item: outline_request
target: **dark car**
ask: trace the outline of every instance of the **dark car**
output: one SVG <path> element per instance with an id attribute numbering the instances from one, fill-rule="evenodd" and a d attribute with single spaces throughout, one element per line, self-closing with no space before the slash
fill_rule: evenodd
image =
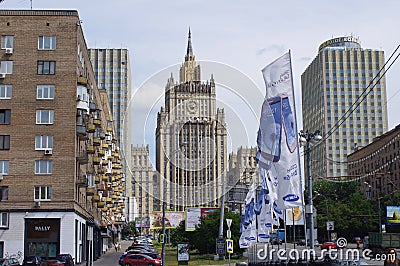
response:
<path id="1" fill-rule="evenodd" d="M 41 266 L 64 266 L 66 265 L 62 262 L 57 260 L 43 260 L 40 265 Z"/>
<path id="2" fill-rule="evenodd" d="M 24 258 L 24 260 L 23 265 L 26 266 L 36 265 L 39 266 L 42 260 L 42 258 L 38 256 L 28 256 Z"/>
<path id="3" fill-rule="evenodd" d="M 297 245 L 301 246 L 305 246 L 306 244 L 306 240 L 304 239 L 300 239 L 299 241 L 298 239 Z"/>
<path id="4" fill-rule="evenodd" d="M 20 265 L 17 259 L 13 258 L 6 259 L 2 258 L 0 258 L 0 266 L 20 266 Z"/>
<path id="5" fill-rule="evenodd" d="M 283 241 L 282 240 L 282 239 L 275 237 L 271 239 L 271 243 L 274 245 L 281 245 Z"/>
<path id="6" fill-rule="evenodd" d="M 75 264 L 74 265 L 74 260 L 70 254 L 59 254 L 58 256 L 57 254 L 56 260 L 58 260 L 65 263 L 63 264 L 66 266 L 74 266 Z"/>
<path id="7" fill-rule="evenodd" d="M 146 255 L 142 254 L 129 254 L 123 259 L 122 264 L 124 266 L 143 265 L 147 265 L 160 266 L 161 264 L 161 260 L 157 259 L 154 259 Z"/>

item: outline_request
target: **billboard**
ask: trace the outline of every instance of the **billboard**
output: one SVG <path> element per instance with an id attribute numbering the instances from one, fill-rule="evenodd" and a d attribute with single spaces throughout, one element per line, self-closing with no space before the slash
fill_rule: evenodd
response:
<path id="1" fill-rule="evenodd" d="M 286 225 L 304 225 L 304 221 L 303 208 L 302 206 L 296 206 L 296 207 L 288 209 L 286 209 Z"/>
<path id="2" fill-rule="evenodd" d="M 190 244 L 184 243 L 180 243 L 178 244 L 177 245 L 177 258 L 178 262 L 183 261 L 189 261 L 189 258 Z"/>
<path id="3" fill-rule="evenodd" d="M 389 225 L 400 225 L 400 206 L 387 206 L 386 224 Z"/>
<path id="4" fill-rule="evenodd" d="M 150 221 L 149 217 L 142 218 L 138 217 L 136 217 L 135 220 L 135 228 L 149 228 L 150 226 Z"/>
<path id="5" fill-rule="evenodd" d="M 186 217 L 185 222 L 185 230 L 188 231 L 195 231 L 197 224 L 198 226 L 201 222 L 201 217 L 205 216 L 218 210 L 219 210 L 219 208 L 211 207 L 203 207 L 201 208 L 186 208 L 185 213 Z"/>
<path id="6" fill-rule="evenodd" d="M 184 218 L 184 212 L 172 211 L 168 211 L 164 213 L 166 218 L 165 223 L 165 228 L 176 228 Z M 162 212 L 154 212 L 150 217 L 150 229 L 162 229 Z"/>

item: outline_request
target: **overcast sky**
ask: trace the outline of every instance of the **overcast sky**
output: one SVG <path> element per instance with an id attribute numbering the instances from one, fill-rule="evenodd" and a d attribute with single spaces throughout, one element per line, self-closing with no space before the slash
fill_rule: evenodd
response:
<path id="1" fill-rule="evenodd" d="M 188 27 L 192 32 L 193 49 L 196 59 L 224 64 L 249 77 L 260 90 L 264 91 L 261 69 L 290 49 L 291 51 L 299 129 L 301 125 L 301 99 L 300 76 L 317 54 L 318 46 L 323 42 L 333 37 L 345 36 L 352 34 L 360 39 L 362 47 L 383 50 L 387 59 L 400 43 L 400 0 L 378 1 L 366 0 L 348 1 L 332 1 L 310 0 L 277 1 L 257 0 L 250 1 L 218 0 L 165 0 L 159 1 L 115 0 L 111 1 L 97 0 L 32 0 L 33 9 L 71 9 L 78 10 L 87 43 L 89 48 L 129 48 L 132 68 L 133 89 L 137 90 L 147 80 L 162 69 L 183 62 L 186 51 Z M 397 62 L 387 74 L 387 91 L 389 123 L 389 129 L 400 123 L 400 63 Z M 30 9 L 31 0 L 6 0 L 0 4 L 0 9 Z M 141 144 L 142 140 L 134 140 L 134 144 Z M 160 79 L 164 85 L 167 76 Z M 219 82 L 219 77 L 215 74 L 215 80 Z"/>

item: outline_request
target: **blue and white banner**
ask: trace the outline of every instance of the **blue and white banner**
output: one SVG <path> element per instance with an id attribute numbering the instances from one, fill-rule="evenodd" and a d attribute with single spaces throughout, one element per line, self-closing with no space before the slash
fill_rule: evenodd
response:
<path id="1" fill-rule="evenodd" d="M 246 203 L 244 212 L 242 212 L 242 219 L 240 227 L 241 231 L 241 235 L 239 240 L 239 244 L 240 248 L 247 248 L 257 241 L 257 235 L 256 216 L 254 208 L 256 203 L 256 188 L 257 186 L 255 182 L 253 182 L 248 193 L 246 197 Z"/>
<path id="2" fill-rule="evenodd" d="M 263 103 L 260 121 L 260 126 L 257 141 L 259 151 L 257 155 L 260 171 L 265 170 L 267 179 L 266 183 L 271 194 L 270 198 L 273 203 L 274 210 L 283 210 L 292 208 L 302 205 L 302 189 L 300 177 L 300 166 L 294 97 L 290 55 L 290 51 L 284 55 L 265 67 L 262 71 L 266 87 L 266 96 Z"/>

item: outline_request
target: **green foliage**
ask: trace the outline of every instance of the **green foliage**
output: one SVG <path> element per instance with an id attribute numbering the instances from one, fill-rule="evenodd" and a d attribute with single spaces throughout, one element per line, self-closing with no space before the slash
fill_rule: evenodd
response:
<path id="1" fill-rule="evenodd" d="M 185 231 L 185 224 L 183 220 L 179 226 L 175 229 L 171 231 L 171 244 L 176 245 L 179 243 L 190 243 L 192 250 L 196 249 L 200 254 L 215 254 L 216 240 L 218 236 L 220 217 L 220 211 L 216 211 L 206 216 L 202 217 L 201 224 L 197 227 L 195 231 L 190 232 Z M 241 218 L 239 214 L 229 212 L 224 214 L 224 236 L 226 236 L 227 225 L 226 224 L 226 219 L 232 219 L 231 231 L 232 238 L 234 241 L 234 252 L 239 252 L 240 250 L 238 246 L 239 240 L 240 235 L 239 234 L 240 222 Z"/>

